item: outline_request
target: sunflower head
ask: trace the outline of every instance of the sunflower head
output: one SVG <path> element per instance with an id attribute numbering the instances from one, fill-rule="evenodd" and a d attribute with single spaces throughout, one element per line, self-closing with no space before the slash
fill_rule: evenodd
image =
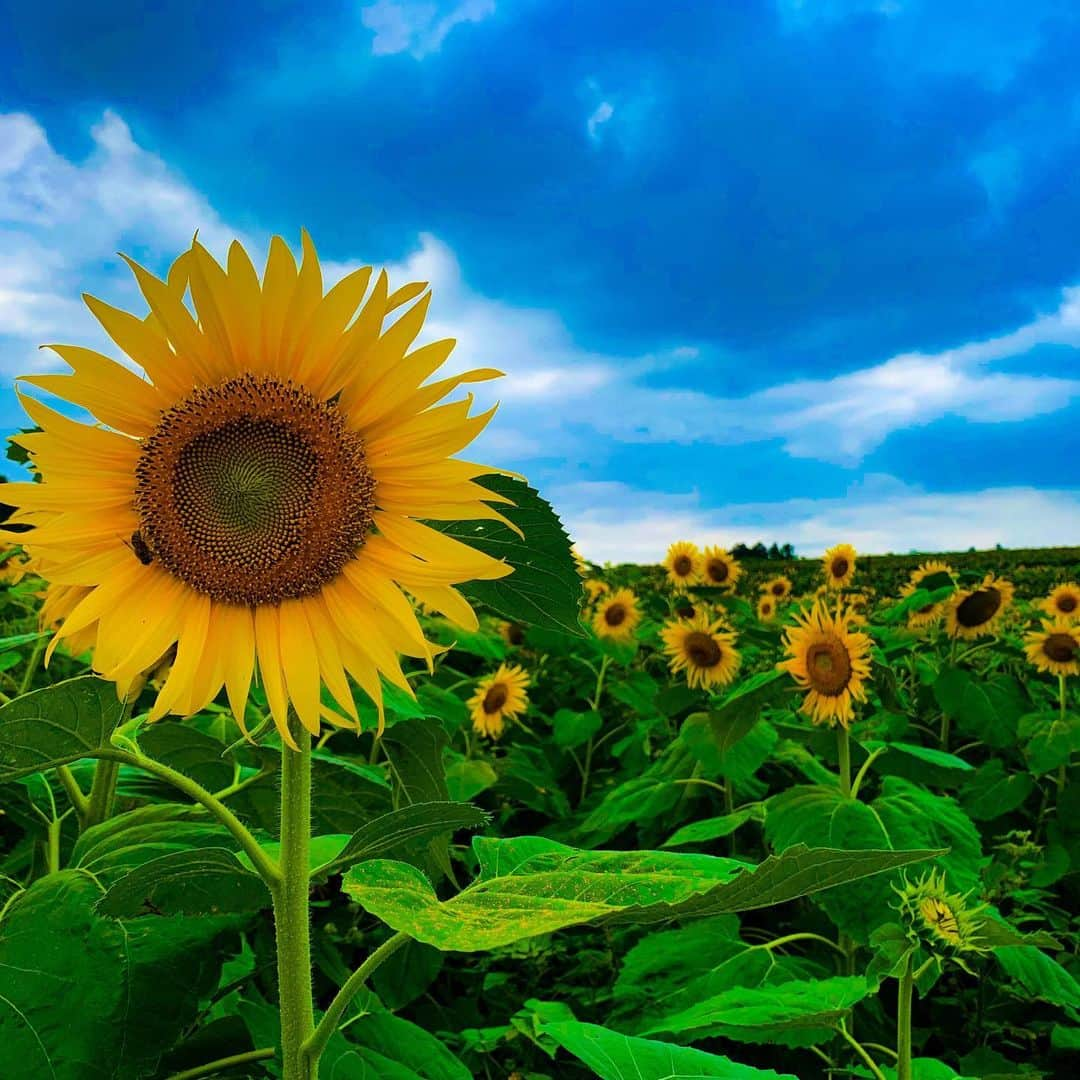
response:
<path id="1" fill-rule="evenodd" d="M 724 549 L 717 546 L 709 546 L 702 551 L 702 583 L 706 585 L 728 589 L 734 589 L 742 570 L 737 560 Z"/>
<path id="2" fill-rule="evenodd" d="M 1042 625 L 1041 629 L 1028 633 L 1025 637 L 1025 652 L 1029 661 L 1040 671 L 1063 676 L 1080 674 L 1080 626 L 1062 618 Z"/>
<path id="3" fill-rule="evenodd" d="M 1074 621 L 1080 621 L 1080 585 L 1073 582 L 1068 582 L 1055 587 L 1041 603 L 1042 609 L 1053 618 Z"/>
<path id="4" fill-rule="evenodd" d="M 984 953 L 990 951 L 982 936 L 986 905 L 968 905 L 968 895 L 947 892 L 944 872 L 931 871 L 912 882 L 901 872 L 901 886 L 893 886 L 899 897 L 898 909 L 907 929 L 909 939 L 942 959 L 956 958 L 965 953 Z"/>
<path id="5" fill-rule="evenodd" d="M 587 602 L 590 604 L 594 603 L 599 597 L 609 592 L 610 588 L 608 584 L 602 580 L 597 578 L 590 578 L 585 580 L 584 587 L 587 597 Z"/>
<path id="6" fill-rule="evenodd" d="M 672 672 L 685 671 L 689 687 L 710 688 L 729 684 L 734 678 L 740 666 L 740 656 L 735 647 L 735 635 L 726 630 L 721 620 L 710 621 L 704 613 L 700 613 L 691 620 L 675 620 L 666 624 L 660 632 Z"/>
<path id="7" fill-rule="evenodd" d="M 757 606 L 757 616 L 760 621 L 765 622 L 770 622 L 776 617 L 777 611 L 777 604 L 775 598 L 766 592 L 759 600 Z"/>
<path id="8" fill-rule="evenodd" d="M 59 588 L 47 615 L 62 622 L 52 641 L 89 642 L 95 669 L 125 693 L 174 649 L 176 657 L 149 716 L 198 713 L 224 689 L 240 722 L 256 671 L 282 739 L 295 745 L 288 718 L 290 706 L 310 733 L 343 716 L 321 702 L 323 686 L 346 717 L 359 721 L 348 676 L 382 708 L 382 679 L 412 694 L 398 661 L 401 654 L 431 661 L 435 649 L 425 638 L 406 594 L 468 629 L 477 629 L 476 616 L 454 585 L 505 576 L 510 567 L 421 522 L 502 517 L 496 505 L 510 501 L 474 481 L 491 469 L 452 458 L 483 429 L 492 413 L 470 416 L 471 398 L 441 403 L 456 387 L 500 374 L 487 368 L 431 382 L 455 343 L 446 339 L 414 348 L 431 299 L 421 282 L 390 291 L 386 274 L 357 269 L 324 293 L 321 263 L 306 232 L 300 265 L 280 238 L 274 237 L 261 280 L 243 247 L 234 242 L 223 267 L 196 241 L 162 280 L 128 261 L 151 314 L 143 319 L 88 296 L 87 303 L 109 337 L 143 373 L 86 348 L 52 345 L 72 373 L 29 375 L 20 381 L 88 410 L 96 422 L 85 425 L 24 395 L 25 408 L 40 431 L 18 436 L 42 482 L 6 484 L 2 500 L 18 508 L 8 522 L 34 526 L 22 540 L 42 576 Z"/>
<path id="9" fill-rule="evenodd" d="M 600 638 L 620 642 L 626 642 L 633 639 L 635 629 L 640 621 L 640 614 L 636 597 L 631 590 L 624 588 L 611 593 L 600 600 L 593 618 L 593 628 Z"/>
<path id="10" fill-rule="evenodd" d="M 973 639 L 993 633 L 1012 602 L 1014 591 L 1013 585 L 1005 579 L 996 578 L 993 573 L 988 573 L 981 584 L 973 589 L 958 590 L 950 597 L 947 612 L 947 630 L 950 638 Z"/>
<path id="11" fill-rule="evenodd" d="M 827 588 L 834 590 L 841 589 L 850 584 L 854 577 L 856 560 L 856 551 L 852 545 L 845 543 L 841 543 L 827 550 L 823 557 L 823 565 Z"/>
<path id="12" fill-rule="evenodd" d="M 832 612 L 820 599 L 808 610 L 797 616 L 795 623 L 785 633 L 786 660 L 779 663 L 778 667 L 789 672 L 806 695 L 800 709 L 817 724 L 848 726 L 853 718 L 853 702 L 866 700 L 865 684 L 870 674 L 870 639 L 863 633 L 849 630 L 851 613 L 842 609 Z"/>
<path id="13" fill-rule="evenodd" d="M 783 575 L 779 575 L 771 579 L 761 586 L 761 591 L 769 595 L 777 602 L 787 598 L 792 593 L 792 583 L 789 578 Z"/>
<path id="14" fill-rule="evenodd" d="M 480 680 L 473 695 L 468 702 L 474 731 L 497 740 L 503 732 L 505 721 L 514 719 L 528 707 L 527 689 L 529 685 L 529 675 L 519 666 L 502 664 L 495 673 Z"/>
<path id="15" fill-rule="evenodd" d="M 703 568 L 703 557 L 696 545 L 689 541 L 681 540 L 673 543 L 669 548 L 663 564 L 666 569 L 668 581 L 678 590 L 682 590 L 699 581 Z"/>
<path id="16" fill-rule="evenodd" d="M 520 623 L 511 621 L 501 620 L 498 624 L 499 634 L 506 643 L 512 647 L 517 647 L 523 644 L 525 635 L 525 627 Z"/>

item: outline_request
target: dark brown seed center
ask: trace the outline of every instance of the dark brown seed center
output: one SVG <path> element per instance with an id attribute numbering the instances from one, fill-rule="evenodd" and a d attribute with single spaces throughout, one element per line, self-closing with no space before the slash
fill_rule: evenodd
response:
<path id="1" fill-rule="evenodd" d="M 711 581 L 719 584 L 724 582 L 729 578 L 730 569 L 728 565 L 724 560 L 710 560 L 707 566 L 707 573 Z"/>
<path id="2" fill-rule="evenodd" d="M 497 683 L 488 689 L 483 700 L 482 705 L 483 711 L 489 715 L 497 713 L 504 706 L 508 699 L 508 689 L 504 683 Z"/>
<path id="3" fill-rule="evenodd" d="M 607 607 L 604 613 L 604 619 L 607 625 L 611 627 L 618 627 L 627 619 L 627 611 L 625 607 L 622 603 L 615 603 Z"/>
<path id="4" fill-rule="evenodd" d="M 848 572 L 850 564 L 847 558 L 839 557 L 833 560 L 831 568 L 832 575 L 836 578 L 843 578 Z"/>
<path id="5" fill-rule="evenodd" d="M 1000 591 L 993 587 L 986 587 L 973 592 L 958 604 L 956 610 L 956 620 L 962 626 L 969 629 L 978 627 L 990 621 L 998 611 L 1001 606 L 1002 598 Z"/>
<path id="6" fill-rule="evenodd" d="M 678 617 L 684 619 L 691 619 L 695 616 L 696 610 L 692 605 L 683 605 L 675 608 L 675 612 Z"/>
<path id="7" fill-rule="evenodd" d="M 844 644 L 839 639 L 829 639 L 828 641 L 815 643 L 810 646 L 807 653 L 807 673 L 810 686 L 820 694 L 827 696 L 836 696 L 843 692 L 850 680 L 852 672 L 850 657 Z"/>
<path id="8" fill-rule="evenodd" d="M 772 594 L 777 597 L 782 597 L 785 593 L 786 588 L 785 584 L 781 582 L 777 582 L 772 585 L 771 590 Z"/>
<path id="9" fill-rule="evenodd" d="M 684 643 L 684 650 L 691 664 L 698 668 L 710 669 L 719 664 L 722 658 L 722 652 L 720 646 L 711 635 L 700 631 L 694 631 L 687 636 Z"/>
<path id="10" fill-rule="evenodd" d="M 1075 659 L 1080 649 L 1073 635 L 1062 633 L 1052 633 L 1043 644 L 1043 652 L 1050 660 L 1059 663 L 1068 663 Z"/>
<path id="11" fill-rule="evenodd" d="M 674 561 L 673 567 L 676 575 L 681 577 L 686 576 L 692 571 L 692 561 L 688 555 L 680 555 Z"/>
<path id="12" fill-rule="evenodd" d="M 1077 599 L 1073 594 L 1065 593 L 1057 598 L 1056 604 L 1059 611 L 1066 614 L 1070 614 L 1076 610 L 1078 605 Z"/>

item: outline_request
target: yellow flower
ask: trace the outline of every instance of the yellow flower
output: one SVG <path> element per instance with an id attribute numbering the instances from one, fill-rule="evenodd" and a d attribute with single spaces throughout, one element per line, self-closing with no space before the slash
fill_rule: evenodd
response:
<path id="1" fill-rule="evenodd" d="M 723 621 L 717 620 L 712 622 L 703 614 L 698 614 L 692 621 L 673 621 L 666 624 L 661 632 L 672 672 L 686 671 L 688 686 L 707 688 L 726 685 L 732 681 L 740 666 L 740 656 L 735 647 L 735 634 L 725 631 Z"/>
<path id="2" fill-rule="evenodd" d="M 591 571 L 590 566 L 588 562 L 575 546 L 571 548 L 571 553 L 575 563 L 576 568 L 580 576 L 584 578 L 588 577 Z"/>
<path id="3" fill-rule="evenodd" d="M 708 546 L 702 553 L 702 582 L 706 585 L 733 589 L 742 571 L 738 562 L 725 549 L 714 546 Z"/>
<path id="4" fill-rule="evenodd" d="M 703 565 L 702 554 L 692 542 L 679 540 L 670 546 L 663 564 L 666 569 L 669 582 L 679 589 L 684 589 L 689 585 L 697 583 L 701 576 Z"/>
<path id="5" fill-rule="evenodd" d="M 412 694 L 398 662 L 400 654 L 431 660 L 433 652 L 402 589 L 463 627 L 477 629 L 475 613 L 453 586 L 474 579 L 500 579 L 512 568 L 422 523 L 426 520 L 502 518 L 492 504 L 507 502 L 474 481 L 491 469 L 452 458 L 482 430 L 492 413 L 469 416 L 472 399 L 438 404 L 454 388 L 500 374 L 483 368 L 431 383 L 455 343 L 445 339 L 414 348 L 431 299 L 420 282 L 389 292 L 386 275 L 364 268 L 350 273 L 324 295 L 321 267 L 310 237 L 304 232 L 300 267 L 281 238 L 273 238 L 262 281 L 241 245 L 232 243 L 225 269 L 196 241 L 162 281 L 128 260 L 151 312 L 146 320 L 89 297 L 86 301 L 106 332 L 147 377 L 87 348 L 52 345 L 74 372 L 25 376 L 22 381 L 89 410 L 100 424 L 82 424 L 25 396 L 23 405 L 42 431 L 15 437 L 29 453 L 43 483 L 9 483 L 0 498 L 20 508 L 11 521 L 35 526 L 23 541 L 45 580 L 86 590 L 49 646 L 80 633 L 92 634 L 94 668 L 124 692 L 175 645 L 177 658 L 151 710 L 150 718 L 197 713 L 225 687 L 235 716 L 241 720 L 255 670 L 283 740 L 293 743 L 287 719 L 290 704 L 308 732 L 321 730 L 321 686 L 358 723 L 348 673 L 382 710 L 381 678 Z M 415 300 L 388 328 L 386 316 Z M 183 302 L 190 286 L 194 315 Z"/>
<path id="6" fill-rule="evenodd" d="M 856 551 L 850 544 L 842 543 L 827 550 L 823 558 L 823 563 L 827 587 L 831 589 L 840 589 L 850 584 L 854 577 L 856 560 Z"/>
<path id="7" fill-rule="evenodd" d="M 898 909 L 907 926 L 909 939 L 928 948 L 933 953 L 962 962 L 958 953 L 984 953 L 990 950 L 983 936 L 985 904 L 968 906 L 968 894 L 948 893 L 944 872 L 931 871 L 911 883 L 902 870 L 901 875 L 902 887 L 892 886 L 900 899 Z"/>
<path id="8" fill-rule="evenodd" d="M 594 603 L 599 597 L 609 592 L 610 588 L 608 584 L 601 579 L 591 578 L 584 581 L 584 586 L 587 596 L 587 602 L 590 604 Z"/>
<path id="9" fill-rule="evenodd" d="M 623 588 L 609 595 L 600 602 L 593 618 L 593 628 L 599 637 L 622 642 L 632 640 L 635 628 L 640 621 L 640 615 L 637 605 L 637 599 L 631 590 Z"/>
<path id="10" fill-rule="evenodd" d="M 1080 620 L 1080 585 L 1073 582 L 1068 582 L 1055 587 L 1040 605 L 1045 612 L 1056 618 L 1064 618 L 1070 620 Z"/>
<path id="11" fill-rule="evenodd" d="M 502 664 L 495 673 L 480 680 L 474 694 L 468 703 L 474 730 L 483 735 L 497 739 L 503 732 L 505 720 L 512 720 L 528 706 L 527 689 L 529 685 L 529 675 L 519 666 Z"/>
<path id="12" fill-rule="evenodd" d="M 948 564 L 933 559 L 922 564 L 912 572 L 908 582 L 901 587 L 900 592 L 903 597 L 911 596 L 919 589 L 926 578 L 944 572 L 954 577 L 954 571 Z M 907 623 L 910 628 L 919 628 L 932 624 L 941 618 L 945 610 L 945 603 L 931 603 L 908 613 Z"/>
<path id="13" fill-rule="evenodd" d="M 524 628 L 520 623 L 501 620 L 498 624 L 498 628 L 500 635 L 507 644 L 513 647 L 520 646 L 524 640 Z"/>
<path id="14" fill-rule="evenodd" d="M 991 634 L 1013 600 L 1014 586 L 1005 579 L 999 579 L 989 572 L 976 589 L 957 590 L 950 598 L 947 614 L 947 631 L 950 637 L 969 639 Z"/>
<path id="15" fill-rule="evenodd" d="M 15 585 L 27 574 L 31 572 L 31 566 L 29 560 L 24 552 L 14 552 L 0 563 L 0 584 Z"/>
<path id="16" fill-rule="evenodd" d="M 760 621 L 767 622 L 775 618 L 777 611 L 776 601 L 772 595 L 766 594 L 759 599 L 757 606 L 757 616 Z"/>
<path id="17" fill-rule="evenodd" d="M 808 691 L 800 709 L 816 723 L 848 726 L 853 718 L 853 702 L 866 700 L 864 682 L 870 675 L 870 639 L 866 634 L 849 630 L 850 613 L 841 609 L 833 615 L 823 601 L 817 601 L 811 609 L 798 615 L 795 624 L 785 631 L 785 643 L 788 659 L 779 663 L 778 667 L 789 672 L 801 689 Z"/>
<path id="18" fill-rule="evenodd" d="M 791 594 L 792 588 L 792 582 L 785 576 L 779 575 L 764 584 L 760 589 L 769 595 L 777 601 L 783 600 Z"/>
<path id="19" fill-rule="evenodd" d="M 1080 627 L 1062 618 L 1043 625 L 1042 629 L 1028 633 L 1025 637 L 1025 652 L 1030 662 L 1040 671 L 1066 676 L 1080 674 Z"/>

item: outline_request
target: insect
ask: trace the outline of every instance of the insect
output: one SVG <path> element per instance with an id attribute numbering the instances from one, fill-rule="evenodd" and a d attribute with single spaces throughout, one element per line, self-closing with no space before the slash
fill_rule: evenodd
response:
<path id="1" fill-rule="evenodd" d="M 153 553 L 137 529 L 131 536 L 129 545 L 140 562 L 144 565 L 150 565 L 153 560 Z"/>

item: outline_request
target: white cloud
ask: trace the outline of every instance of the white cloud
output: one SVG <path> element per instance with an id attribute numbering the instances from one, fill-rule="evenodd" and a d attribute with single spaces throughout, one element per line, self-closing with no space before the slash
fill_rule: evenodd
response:
<path id="1" fill-rule="evenodd" d="M 610 120 L 614 113 L 614 107 L 606 100 L 600 103 L 589 117 L 587 121 L 587 130 L 590 138 L 595 140 L 598 136 L 598 131 L 601 126 Z"/>
<path id="2" fill-rule="evenodd" d="M 390 55 L 408 51 L 416 60 L 438 51 L 446 37 L 456 26 L 466 23 L 478 23 L 495 13 L 495 0 L 459 0 L 452 4 L 429 2 L 422 0 L 377 0 L 361 9 L 361 20 L 364 26 L 374 32 L 371 46 L 373 55 Z"/>

